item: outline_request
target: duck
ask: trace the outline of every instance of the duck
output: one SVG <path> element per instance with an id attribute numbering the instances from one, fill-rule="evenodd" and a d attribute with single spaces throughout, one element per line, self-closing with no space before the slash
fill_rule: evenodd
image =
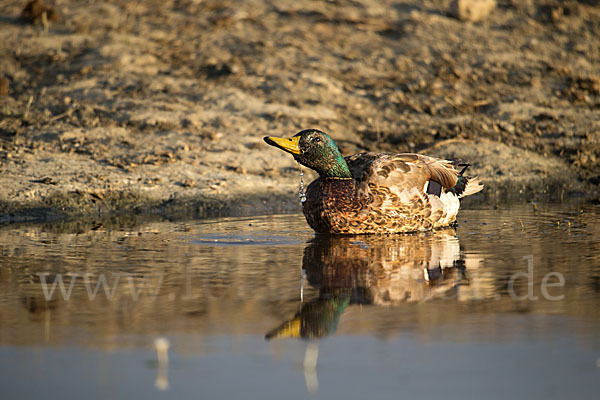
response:
<path id="1" fill-rule="evenodd" d="M 317 129 L 305 129 L 289 138 L 269 136 L 264 137 L 265 142 L 292 155 L 298 163 L 317 172 L 319 176 L 307 187 L 302 207 L 304 215 L 310 227 L 318 234 L 381 234 L 423 232 L 445 227 L 455 223 L 461 199 L 481 191 L 483 186 L 477 177 L 467 177 L 464 173 L 469 165 L 419 154 L 361 152 L 344 158 L 332 138 L 328 134 Z"/>

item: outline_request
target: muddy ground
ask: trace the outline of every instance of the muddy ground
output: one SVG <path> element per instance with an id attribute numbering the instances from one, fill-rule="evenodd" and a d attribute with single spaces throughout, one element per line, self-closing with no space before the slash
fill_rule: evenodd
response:
<path id="1" fill-rule="evenodd" d="M 597 200 L 600 182 L 600 1 L 504 0 L 481 22 L 463 22 L 449 15 L 450 0 L 257 1 L 124 1 L 47 1 L 46 19 L 34 16 L 29 24 L 20 17 L 25 1 L 0 1 L 0 222 L 115 212 L 156 213 L 179 215 L 236 214 L 297 210 L 298 169 L 291 157 L 261 142 L 264 135 L 290 135 L 309 126 L 329 132 L 346 155 L 362 150 L 413 152 L 466 160 L 487 185 L 484 192 L 471 201 L 489 204 L 505 201 L 563 200 L 575 197 Z"/>

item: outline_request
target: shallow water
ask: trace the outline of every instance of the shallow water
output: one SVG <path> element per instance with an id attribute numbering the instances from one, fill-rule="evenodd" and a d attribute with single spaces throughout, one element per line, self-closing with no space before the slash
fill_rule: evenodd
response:
<path id="1" fill-rule="evenodd" d="M 430 234 L 376 237 L 315 238 L 302 216 L 292 215 L 136 224 L 82 224 L 26 225 L 0 228 L 0 382 L 3 398 L 142 398 L 184 397 L 213 398 L 436 398 L 593 398 L 600 388 L 600 208 L 592 206 L 522 206 L 498 210 L 462 210 L 457 228 Z M 168 358 L 160 348 L 169 342 Z"/>

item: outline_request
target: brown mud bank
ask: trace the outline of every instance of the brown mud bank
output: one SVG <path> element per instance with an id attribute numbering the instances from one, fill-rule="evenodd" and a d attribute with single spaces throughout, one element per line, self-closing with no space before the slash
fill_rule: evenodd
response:
<path id="1" fill-rule="evenodd" d="M 450 16 L 451 0 L 399 1 L 155 1 L 133 2 L 121 0 L 98 2 L 58 0 L 44 4 L 52 9 L 52 18 L 20 18 L 26 2 L 0 1 L 0 222 L 110 213 L 153 213 L 176 215 L 251 214 L 300 209 L 297 202 L 298 168 L 290 157 L 261 143 L 262 135 L 290 135 L 303 128 L 316 127 L 333 135 L 345 155 L 364 150 L 413 152 L 468 161 L 487 188 L 470 203 L 539 200 L 598 199 L 600 170 L 600 5 L 596 0 L 566 1 L 548 0 L 502 1 L 479 22 L 465 22 Z"/>

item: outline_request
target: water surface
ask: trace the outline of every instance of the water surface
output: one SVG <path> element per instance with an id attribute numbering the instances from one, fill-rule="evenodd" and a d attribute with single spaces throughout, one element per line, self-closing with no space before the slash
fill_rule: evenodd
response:
<path id="1" fill-rule="evenodd" d="M 315 237 L 300 214 L 178 222 L 157 221 L 144 223 L 69 223 L 9 226 L 0 230 L 0 383 L 4 398 L 161 398 L 168 397 L 223 398 L 476 398 L 592 398 L 600 388 L 600 210 L 593 206 L 522 206 L 496 210 L 462 210 L 457 227 L 430 234 L 389 236 Z M 158 348 L 169 342 L 167 361 Z"/>

